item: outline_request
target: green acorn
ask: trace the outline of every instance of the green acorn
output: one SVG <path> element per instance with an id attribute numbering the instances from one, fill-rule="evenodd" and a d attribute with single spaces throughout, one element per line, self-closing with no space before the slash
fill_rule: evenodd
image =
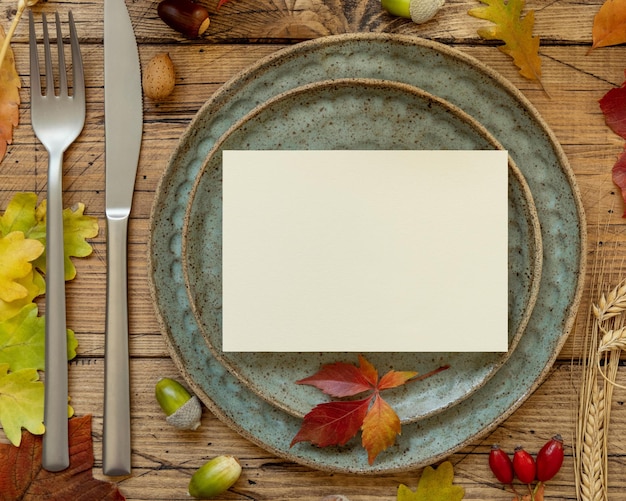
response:
<path id="1" fill-rule="evenodd" d="M 170 424 L 180 429 L 191 430 L 195 430 L 200 426 L 202 410 L 199 399 L 194 395 L 193 396 L 176 380 L 169 378 L 162 378 L 157 383 L 155 389 L 155 395 L 159 404 L 167 416 L 166 421 Z"/>
<path id="2" fill-rule="evenodd" d="M 226 456 L 222 455 L 214 458 L 203 465 L 193 474 L 188 487 L 189 494 L 195 498 L 202 499 L 208 499 L 216 496 L 228 490 L 239 478 L 243 469 L 237 459 L 232 456 Z"/>
<path id="3" fill-rule="evenodd" d="M 439 10 L 444 4 L 446 0 L 381 0 L 381 4 L 383 8 L 393 15 L 410 19 L 415 23 L 420 24 L 432 19 Z"/>

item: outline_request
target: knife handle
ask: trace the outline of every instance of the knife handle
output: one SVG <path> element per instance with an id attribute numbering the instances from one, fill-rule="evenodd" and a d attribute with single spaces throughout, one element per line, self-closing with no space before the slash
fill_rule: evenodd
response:
<path id="1" fill-rule="evenodd" d="M 62 206 L 62 153 L 51 153 L 49 158 L 46 228 L 46 283 L 47 281 L 45 320 L 45 373 L 44 396 L 44 419 L 45 431 L 42 444 L 42 465 L 45 470 L 57 472 L 69 467 L 68 428 L 68 378 L 66 312 L 64 260 L 64 242 Z"/>
<path id="2" fill-rule="evenodd" d="M 103 441 L 103 474 L 113 476 L 130 474 L 131 468 L 130 395 L 129 360 L 129 346 L 127 276 L 128 212 L 118 217 L 107 214 L 107 296 L 105 346 L 105 379 Z"/>

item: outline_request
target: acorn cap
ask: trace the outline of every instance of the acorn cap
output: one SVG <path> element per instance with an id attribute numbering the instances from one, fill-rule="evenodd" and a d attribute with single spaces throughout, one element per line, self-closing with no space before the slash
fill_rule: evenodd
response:
<path id="1" fill-rule="evenodd" d="M 198 398 L 194 395 L 172 414 L 166 417 L 166 421 L 177 428 L 187 430 L 195 430 L 200 426 L 201 422 L 202 407 Z"/>

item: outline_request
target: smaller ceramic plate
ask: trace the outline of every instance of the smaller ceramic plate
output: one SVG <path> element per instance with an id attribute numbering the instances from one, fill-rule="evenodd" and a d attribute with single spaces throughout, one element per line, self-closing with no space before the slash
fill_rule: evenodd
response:
<path id="1" fill-rule="evenodd" d="M 254 392 L 280 409 L 300 417 L 325 398 L 316 388 L 294 384 L 299 379 L 311 375 L 319 369 L 321 364 L 357 358 L 343 353 L 223 353 L 221 334 L 221 153 L 225 150 L 323 149 L 382 150 L 414 149 L 453 150 L 501 149 L 499 143 L 477 122 L 459 109 L 441 99 L 409 85 L 369 79 L 341 79 L 310 84 L 284 93 L 257 107 L 227 131 L 210 152 L 192 190 L 183 232 L 183 263 L 190 303 L 208 345 L 218 360 Z M 517 167 L 510 160 L 509 170 L 509 352 L 503 353 L 365 353 L 366 357 L 383 373 L 392 368 L 398 370 L 417 370 L 421 375 L 448 363 L 449 369 L 433 377 L 386 393 L 386 398 L 404 422 L 410 422 L 438 412 L 459 402 L 484 384 L 511 354 L 524 330 L 532 311 L 539 287 L 541 271 L 541 240 L 538 218 L 529 188 Z"/>

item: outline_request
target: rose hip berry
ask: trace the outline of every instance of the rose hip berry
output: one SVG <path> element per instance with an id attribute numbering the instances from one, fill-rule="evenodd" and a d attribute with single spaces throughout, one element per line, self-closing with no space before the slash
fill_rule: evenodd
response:
<path id="1" fill-rule="evenodd" d="M 515 448 L 515 452 L 513 458 L 513 468 L 516 476 L 522 483 L 529 484 L 534 481 L 536 473 L 536 463 L 532 456 L 520 446 Z"/>
<path id="2" fill-rule="evenodd" d="M 513 464 L 510 458 L 498 445 L 494 444 L 491 449 L 489 457 L 489 465 L 492 471 L 498 480 L 504 484 L 511 484 L 514 476 Z"/>
<path id="3" fill-rule="evenodd" d="M 536 476 L 539 481 L 544 482 L 553 478 L 560 469 L 564 460 L 563 441 L 561 436 L 557 434 L 543 446 L 537 455 L 536 464 Z"/>

